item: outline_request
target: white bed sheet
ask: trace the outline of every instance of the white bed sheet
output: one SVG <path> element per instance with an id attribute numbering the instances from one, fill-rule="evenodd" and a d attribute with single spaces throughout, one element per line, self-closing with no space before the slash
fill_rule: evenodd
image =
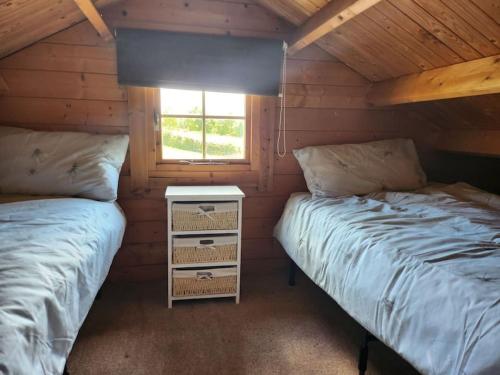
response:
<path id="1" fill-rule="evenodd" d="M 0 204 L 0 374 L 61 374 L 72 345 L 101 285 L 105 279 L 114 256 L 121 244 L 125 227 L 125 218 L 117 203 L 99 202 L 86 199 L 64 198 L 36 200 Z"/>
<path id="2" fill-rule="evenodd" d="M 500 197 L 485 193 L 463 183 L 446 186 L 430 186 L 412 193 L 382 192 L 359 197 L 311 199 L 310 194 L 298 193 L 291 197 L 275 230 L 275 235 L 290 256 L 311 279 L 332 297 L 357 321 L 412 364 L 416 369 L 425 374 L 468 375 L 500 375 Z"/>

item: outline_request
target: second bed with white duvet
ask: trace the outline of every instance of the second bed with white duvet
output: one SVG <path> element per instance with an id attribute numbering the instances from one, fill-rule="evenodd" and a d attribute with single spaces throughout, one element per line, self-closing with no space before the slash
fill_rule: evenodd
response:
<path id="1" fill-rule="evenodd" d="M 500 373 L 500 353 L 498 349 L 500 331 L 500 201 L 497 196 L 482 192 L 464 184 L 445 186 L 430 186 L 414 192 L 385 192 L 339 198 L 312 198 L 310 194 L 300 193 L 292 195 L 275 230 L 275 235 L 290 256 L 310 278 L 333 298 L 358 322 L 425 374 L 469 375 L 483 375 Z"/>

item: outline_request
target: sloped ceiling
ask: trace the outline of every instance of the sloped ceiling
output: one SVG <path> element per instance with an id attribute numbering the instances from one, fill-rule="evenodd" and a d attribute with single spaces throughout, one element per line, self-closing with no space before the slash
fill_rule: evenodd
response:
<path id="1" fill-rule="evenodd" d="M 500 0 L 384 0 L 316 42 L 321 48 L 372 81 L 378 81 L 500 53 Z M 198 25 L 197 32 L 243 35 L 259 30 L 261 36 L 270 37 L 289 38 L 295 25 L 299 26 L 327 4 L 328 0 L 170 0 L 94 0 L 95 5 L 102 10 L 105 20 L 111 28 L 119 26 L 153 28 L 184 31 L 184 27 L 178 19 L 188 19 L 189 23 Z M 0 0 L 0 58 L 4 57 L 50 35 L 84 20 L 84 16 L 72 0 Z M 440 127 L 447 138 L 458 132 L 465 144 L 472 132 L 476 132 L 478 149 L 482 147 L 483 142 L 500 139 L 500 94 L 404 105 L 410 112 L 418 113 L 423 122 L 430 122 Z M 80 35 L 80 26 L 74 26 L 73 38 L 88 38 L 88 34 Z M 9 90 L 0 75 L 0 96 Z M 17 64 L 15 55 L 3 60 L 4 65 Z M 492 154 L 499 155 L 498 142 L 492 145 L 496 148 Z M 104 43 L 96 34 L 97 43 Z M 270 12 L 262 12 L 261 7 L 267 8 Z M 108 63 L 108 68 L 112 70 L 116 67 Z"/>
<path id="2" fill-rule="evenodd" d="M 0 0 L 0 58 L 4 57 L 59 31 L 71 26 L 85 19 L 85 17 L 73 0 Z M 99 8 L 119 0 L 97 0 L 93 3 Z"/>
<path id="3" fill-rule="evenodd" d="M 405 105 L 405 108 L 419 112 L 429 120 L 444 129 L 485 130 L 500 130 L 500 94 L 492 94 L 494 95 L 475 96 L 421 103 L 409 104 Z"/>
<path id="4" fill-rule="evenodd" d="M 317 41 L 322 48 L 370 80 L 379 81 L 434 68 L 500 54 L 500 2 L 496 0 L 384 0 Z M 81 21 L 85 18 L 73 0 L 0 0 L 0 59 L 22 48 Z M 299 26 L 326 5 L 330 0 L 249 0 L 243 3 L 252 5 L 256 2 L 294 25 Z M 100 8 L 121 0 L 94 0 L 96 7 Z M 272 32 L 280 34 L 288 27 L 278 26 Z M 189 7 L 189 0 L 179 2 L 178 7 Z M 149 23 L 154 24 L 155 14 L 147 14 Z M 158 4 L 158 11 L 166 11 L 160 1 L 152 1 Z M 177 14 L 180 10 L 172 9 L 172 14 Z M 260 21 L 249 19 L 250 23 Z M 113 19 L 115 24 L 118 16 Z"/>
<path id="5" fill-rule="evenodd" d="M 162 30 L 185 32 L 193 32 L 213 34 L 228 34 L 236 36 L 256 36 L 260 37 L 286 39 L 294 28 L 290 23 L 274 13 L 259 5 L 253 0 L 122 0 L 113 5 L 106 7 L 103 11 L 103 18 L 110 28 L 117 28 L 121 27 Z"/>
<path id="6" fill-rule="evenodd" d="M 322 38 L 317 43 L 340 60 L 372 81 L 379 81 L 431 69 L 500 54 L 500 2 L 496 0 L 384 0 L 344 24 Z M 298 26 L 303 23 L 327 4 L 328 0 L 257 0 L 260 4 Z"/>

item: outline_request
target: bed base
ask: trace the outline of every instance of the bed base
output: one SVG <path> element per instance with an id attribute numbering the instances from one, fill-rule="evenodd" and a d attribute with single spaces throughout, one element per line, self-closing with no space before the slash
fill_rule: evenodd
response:
<path id="1" fill-rule="evenodd" d="M 297 266 L 294 261 L 290 258 L 289 267 L 288 285 L 291 286 L 295 286 L 295 280 L 297 268 Z"/>
<path id="2" fill-rule="evenodd" d="M 365 375 L 367 368 L 369 348 L 369 343 L 372 342 L 378 341 L 378 339 L 368 331 L 364 329 L 364 333 L 358 356 L 358 365 L 359 375 Z M 290 258 L 289 262 L 288 283 L 289 286 L 295 286 L 296 282 L 296 278 L 297 266 L 295 262 Z"/>
<path id="3" fill-rule="evenodd" d="M 101 287 L 98 291 L 96 295 L 95 300 L 100 300 L 102 297 L 102 287 L 103 289 L 102 285 Z M 65 365 L 62 375 L 70 375 L 70 373 L 68 369 L 67 365 Z"/>
<path id="4" fill-rule="evenodd" d="M 364 333 L 362 341 L 359 352 L 358 361 L 358 365 L 359 375 L 365 375 L 367 368 L 369 348 L 369 343 L 371 342 L 378 341 L 378 339 L 368 331 L 364 328 Z"/>

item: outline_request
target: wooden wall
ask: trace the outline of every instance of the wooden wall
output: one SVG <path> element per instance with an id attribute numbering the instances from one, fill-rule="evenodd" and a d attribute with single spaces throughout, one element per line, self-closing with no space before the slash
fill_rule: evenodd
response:
<path id="1" fill-rule="evenodd" d="M 411 111 L 416 111 L 429 121 L 434 123 L 441 129 L 439 138 L 436 143 L 436 148 L 445 151 L 494 157 L 500 157 L 500 94 L 468 97 L 406 105 L 402 108 Z"/>
<path id="2" fill-rule="evenodd" d="M 500 158 L 488 157 L 472 154 L 442 151 L 438 151 L 427 153 L 423 161 L 423 165 L 426 171 L 429 180 L 447 183 L 453 183 L 459 181 L 468 183 L 474 186 L 496 194 L 500 194 L 500 163 Z"/>
<path id="3" fill-rule="evenodd" d="M 427 153 L 424 162 L 429 178 L 435 181 L 446 182 L 463 181 L 492 192 L 500 193 L 500 139 L 500 94 L 469 97 L 406 105 L 402 107 L 409 111 L 416 111 L 424 118 L 440 127 L 439 135 L 434 144 L 435 152 Z"/>
<path id="4" fill-rule="evenodd" d="M 8 93 L 0 98 L 0 124 L 23 126 L 39 129 L 89 131 L 103 133 L 128 133 L 127 89 L 117 85 L 116 75 L 115 48 L 113 44 L 105 44 L 87 22 L 83 22 L 23 50 L 0 61 L 0 71 L 8 86 Z M 289 150 L 309 145 L 365 141 L 393 137 L 412 137 L 424 146 L 437 136 L 435 128 L 416 112 L 403 109 L 369 109 L 365 107 L 363 98 L 370 82 L 316 47 L 311 47 L 289 60 L 287 114 L 287 144 Z M 139 1 L 124 1 L 105 12 L 105 17 L 111 25 L 123 23 L 146 27 L 145 20 L 154 15 L 154 22 L 150 27 L 208 32 L 228 32 L 239 34 L 271 35 L 274 29 L 277 37 L 287 26 L 251 2 L 202 0 L 180 2 L 169 0 L 147 2 L 152 6 L 161 8 L 150 8 Z M 166 278 L 166 214 L 163 196 L 166 185 L 172 183 L 198 183 L 190 178 L 149 178 L 150 189 L 140 194 L 131 193 L 128 162 L 123 169 L 118 200 L 127 215 L 128 223 L 123 246 L 116 257 L 112 270 L 112 278 L 136 280 Z M 274 190 L 269 192 L 258 192 L 256 188 L 245 187 L 243 242 L 243 267 L 263 264 L 268 259 L 283 258 L 283 252 L 273 244 L 272 230 L 290 193 L 306 190 L 301 171 L 289 152 L 284 159 L 275 158 Z M 237 183 L 229 173 L 223 178 L 213 178 L 212 183 Z M 176 11 L 166 11 L 171 4 Z"/>
<path id="5" fill-rule="evenodd" d="M 292 192 L 307 190 L 300 168 L 290 152 L 294 148 L 311 145 L 366 141 L 386 138 L 406 136 L 413 137 L 422 143 L 434 136 L 433 128 L 424 127 L 418 116 L 394 110 L 367 110 L 362 99 L 368 83 L 359 75 L 316 48 L 312 48 L 289 61 L 288 88 L 288 103 L 286 117 L 288 154 L 282 159 L 275 155 L 274 166 L 274 189 L 269 192 L 258 192 L 256 188 L 244 187 L 245 196 L 243 216 L 243 254 L 244 266 L 258 265 L 268 259 L 284 258 L 283 252 L 272 239 L 272 230 L 280 216 L 287 199 Z M 139 197 L 132 195 L 125 177 L 122 182 L 120 203 L 124 208 L 130 221 L 125 240 L 126 244 L 117 258 L 115 273 L 120 277 L 133 278 L 160 277 L 164 276 L 165 265 L 166 215 L 163 199 L 164 190 L 168 183 L 183 183 L 182 178 L 175 182 L 170 179 L 150 178 L 151 191 Z M 220 182 L 231 182 L 230 176 Z M 187 183 L 198 183 L 192 179 Z M 218 179 L 214 177 L 213 182 L 218 183 Z"/>
<path id="6" fill-rule="evenodd" d="M 86 21 L 31 46 L 15 54 L 0 60 L 0 72 L 8 86 L 7 95 L 0 97 L 0 123 L 44 129 L 90 131 L 112 133 L 128 133 L 127 96 L 126 90 L 117 84 L 116 72 L 115 49 L 113 45 L 105 44 Z"/>

